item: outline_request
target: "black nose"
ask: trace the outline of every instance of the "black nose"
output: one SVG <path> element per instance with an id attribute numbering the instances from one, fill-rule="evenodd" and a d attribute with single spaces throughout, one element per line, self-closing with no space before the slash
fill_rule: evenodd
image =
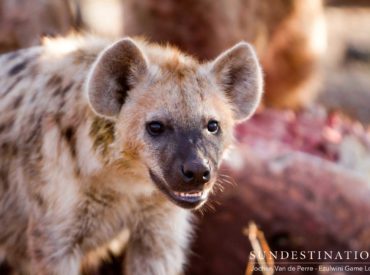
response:
<path id="1" fill-rule="evenodd" d="M 202 160 L 189 160 L 184 163 L 181 167 L 181 174 L 183 179 L 186 183 L 199 184 L 203 184 L 209 181 L 211 176 L 211 173 L 209 164 Z"/>

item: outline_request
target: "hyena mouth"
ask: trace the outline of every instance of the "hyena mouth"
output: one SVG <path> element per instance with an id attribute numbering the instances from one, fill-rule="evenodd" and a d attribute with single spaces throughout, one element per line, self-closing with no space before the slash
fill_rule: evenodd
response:
<path id="1" fill-rule="evenodd" d="M 164 182 L 149 168 L 149 173 L 151 178 L 157 187 L 174 203 L 182 208 L 193 209 L 200 207 L 208 198 L 209 190 L 196 191 L 177 191 L 171 190 L 171 188 Z"/>
<path id="2" fill-rule="evenodd" d="M 190 192 L 178 192 L 174 191 L 172 192 L 176 199 L 178 200 L 191 203 L 199 203 L 206 200 L 208 197 L 208 191 Z"/>
<path id="3" fill-rule="evenodd" d="M 200 207 L 208 198 L 209 191 L 208 190 L 200 191 L 191 191 L 183 192 L 173 191 L 169 191 L 168 189 L 164 192 L 167 193 L 172 201 L 180 207 L 192 209 Z"/>

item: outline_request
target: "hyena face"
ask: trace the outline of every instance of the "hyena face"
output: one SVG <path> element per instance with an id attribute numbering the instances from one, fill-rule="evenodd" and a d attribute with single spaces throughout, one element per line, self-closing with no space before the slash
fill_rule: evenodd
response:
<path id="1" fill-rule="evenodd" d="M 123 159 L 128 158 L 141 164 L 142 173 L 151 181 L 169 198 L 178 205 L 187 208 L 197 208 L 205 202 L 217 176 L 217 171 L 223 154 L 232 141 L 232 132 L 234 123 L 250 116 L 258 104 L 262 91 L 262 75 L 258 62 L 252 49 L 247 43 L 240 43 L 222 54 L 211 63 L 200 64 L 172 49 L 162 49 L 145 46 L 139 46 L 131 40 L 125 39 L 107 49 L 98 59 L 90 75 L 88 86 L 89 97 L 92 108 L 99 114 L 116 121 L 116 135 L 115 150 L 121 154 Z"/>

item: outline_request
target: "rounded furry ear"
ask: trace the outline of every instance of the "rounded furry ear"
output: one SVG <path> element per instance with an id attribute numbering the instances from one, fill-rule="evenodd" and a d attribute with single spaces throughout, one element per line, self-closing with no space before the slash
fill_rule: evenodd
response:
<path id="1" fill-rule="evenodd" d="M 87 82 L 88 96 L 91 105 L 95 112 L 101 115 L 109 117 L 113 117 L 118 115 L 127 96 L 128 91 L 132 89 L 138 83 L 140 79 L 147 71 L 147 63 L 143 54 L 133 40 L 126 38 L 117 42 L 102 52 L 93 66 Z"/>
<path id="2" fill-rule="evenodd" d="M 242 120 L 251 116 L 259 104 L 263 93 L 263 77 L 262 70 L 253 48 L 247 42 L 240 42 L 233 47 L 220 54 L 211 64 L 211 72 L 215 77 L 218 84 L 225 93 L 233 106 L 234 107 L 235 119 Z"/>

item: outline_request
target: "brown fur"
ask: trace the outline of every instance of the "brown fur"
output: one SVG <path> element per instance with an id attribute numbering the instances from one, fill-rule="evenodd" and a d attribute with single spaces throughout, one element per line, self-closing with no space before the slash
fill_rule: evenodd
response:
<path id="1" fill-rule="evenodd" d="M 246 42 L 240 43 L 213 61 L 202 64 L 170 47 L 165 48 L 126 38 L 115 43 L 92 37 L 70 37 L 66 39 L 46 41 L 45 45 L 0 56 L 0 114 L 0 249 L 6 251 L 6 260 L 22 274 L 78 274 L 82 257 L 97 249 L 105 247 L 125 230 L 130 232 L 124 266 L 126 274 L 180 274 L 185 263 L 191 229 L 191 213 L 186 208 L 200 208 L 205 202 L 215 181 L 222 156 L 232 142 L 232 128 L 236 121 L 249 117 L 256 108 L 262 93 L 262 74 L 253 50 Z M 183 165 L 190 163 L 207 168 L 210 176 L 206 181 L 184 178 Z M 151 121 L 161 121 L 166 128 L 161 136 L 152 136 L 147 127 Z M 217 120 L 220 130 L 213 133 L 208 128 L 209 122 Z M 198 197 L 190 200 L 184 193 Z"/>

